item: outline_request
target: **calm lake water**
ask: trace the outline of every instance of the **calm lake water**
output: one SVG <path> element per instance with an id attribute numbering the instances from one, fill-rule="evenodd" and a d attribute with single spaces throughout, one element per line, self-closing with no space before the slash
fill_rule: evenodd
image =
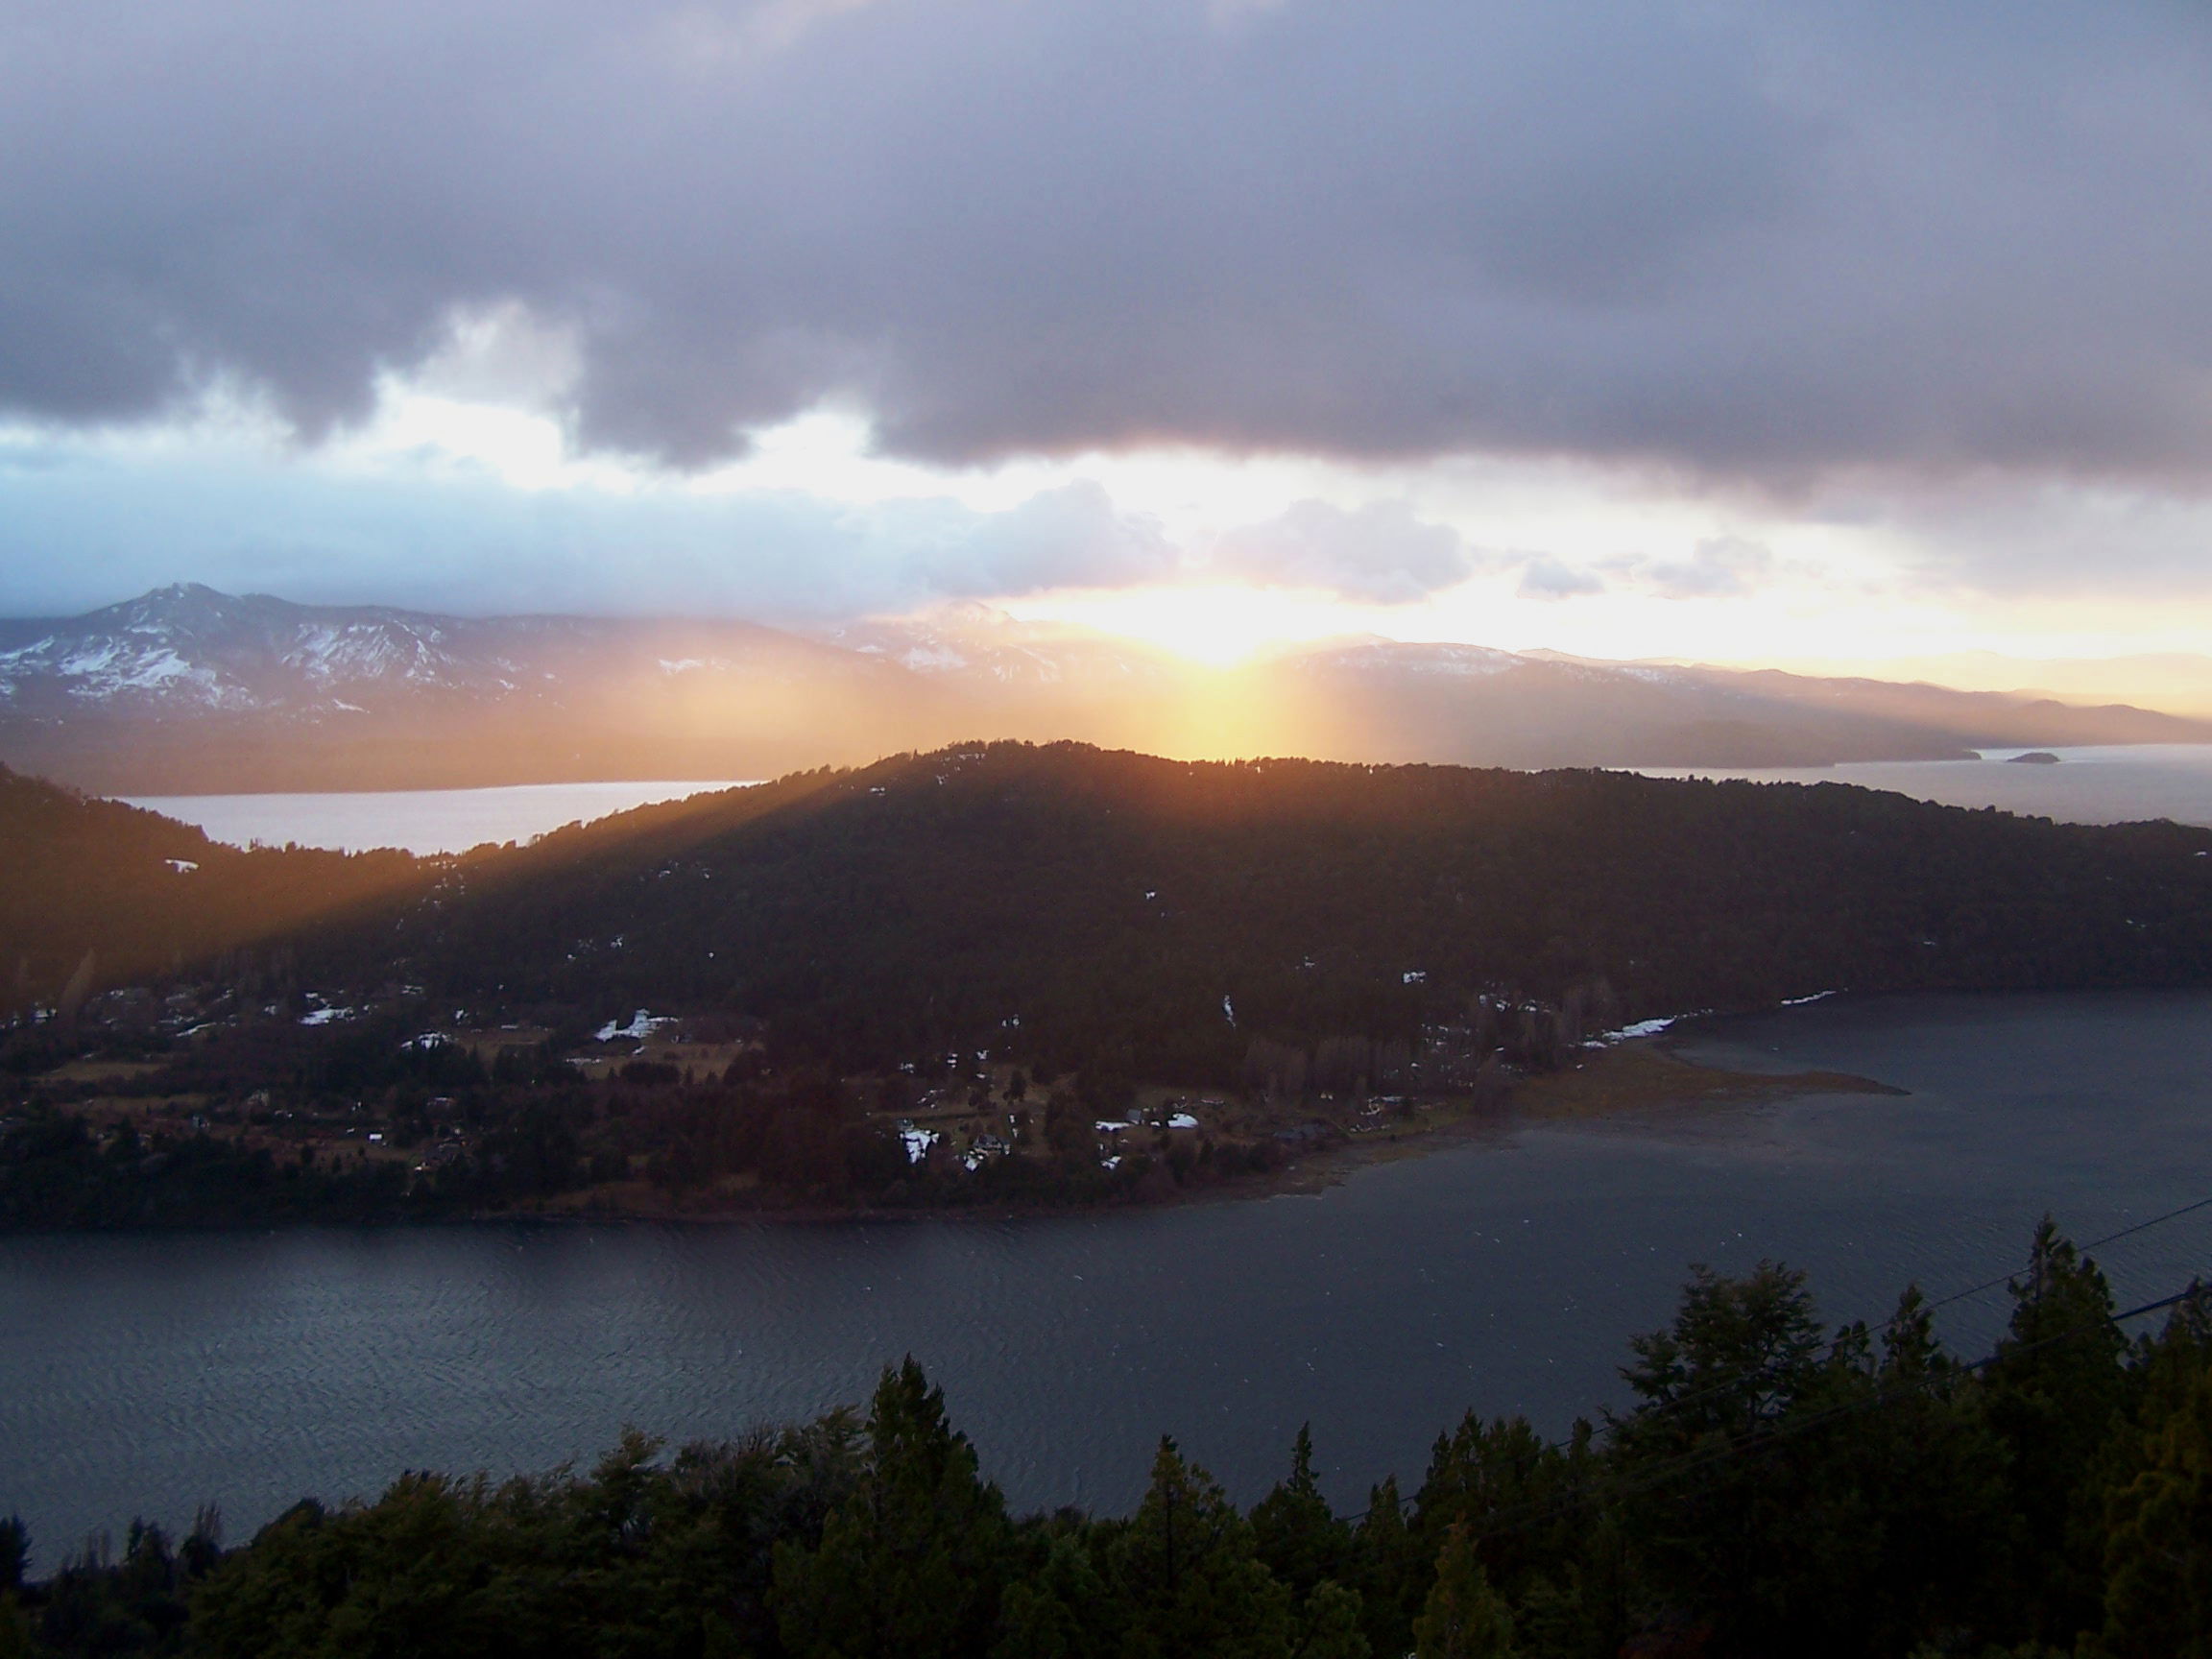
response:
<path id="1" fill-rule="evenodd" d="M 1133 1503 L 1156 1435 L 1168 1431 L 1247 1501 L 1277 1476 L 1299 1423 L 1311 1420 L 1332 1497 L 1354 1507 L 1383 1472 L 1417 1481 L 1431 1438 L 1463 1409 L 1527 1412 L 1548 1431 L 1623 1398 L 1616 1372 L 1626 1336 L 1668 1319 L 1688 1262 L 1739 1270 L 1768 1255 L 1810 1268 L 1827 1316 L 1881 1318 L 1908 1279 L 1942 1295 L 2014 1266 L 2045 1210 L 2085 1240 L 2212 1192 L 2212 995 L 1837 1000 L 1703 1027 L 1692 1052 L 1741 1066 L 1853 1070 L 1912 1092 L 1502 1132 L 1428 1157 L 1364 1170 L 1325 1192 L 1082 1218 L 903 1225 L 484 1228 L 0 1238 L 0 1509 L 24 1513 L 47 1565 L 97 1525 L 119 1529 L 135 1511 L 182 1526 L 200 1501 L 218 1500 L 238 1538 L 300 1495 L 371 1494 L 410 1466 L 515 1472 L 593 1455 L 628 1423 L 677 1438 L 718 1436 L 863 1397 L 882 1363 L 915 1353 L 1018 1505 Z M 2124 1299 L 2163 1294 L 2212 1263 L 2212 1209 L 2100 1250 Z M 1947 1334 L 1979 1351 L 2003 1321 L 2001 1289 L 1947 1310 Z"/>
<path id="2" fill-rule="evenodd" d="M 2057 764 L 2011 763 L 2018 750 L 1991 750 L 1981 760 L 1866 762 L 1823 767 L 1726 769 L 1694 768 L 1640 768 L 1646 775 L 1664 777 L 1723 777 L 1773 781 L 1854 783 L 1949 805 L 1973 807 L 1994 806 L 2008 812 L 2087 824 L 2170 819 L 2184 824 L 2212 826 L 2212 745 L 2175 744 L 2056 749 Z"/>
<path id="3" fill-rule="evenodd" d="M 736 781 L 594 782 L 427 791 L 132 797 L 131 803 L 198 826 L 215 839 L 240 845 L 255 840 L 357 851 L 396 846 L 421 854 L 461 852 L 485 843 L 522 842 L 572 822 L 586 821 L 647 804 L 739 785 Z M 1853 782 L 1952 805 L 1984 806 L 2086 824 L 2161 818 L 2212 827 L 2212 744 L 2062 749 L 2058 765 L 2008 765 L 1997 750 L 1985 760 L 1861 763 L 1823 768 L 1712 769 L 1641 769 L 1650 776 L 1720 776 L 1770 781 Z"/>
<path id="4" fill-rule="evenodd" d="M 637 806 L 741 785 L 738 781 L 607 781 L 445 790 L 132 797 L 129 803 L 201 828 L 213 839 L 243 846 L 256 840 L 275 847 L 290 843 L 355 852 L 395 847 L 420 854 L 463 852 L 485 843 L 524 842 L 571 823 L 589 821 Z"/>

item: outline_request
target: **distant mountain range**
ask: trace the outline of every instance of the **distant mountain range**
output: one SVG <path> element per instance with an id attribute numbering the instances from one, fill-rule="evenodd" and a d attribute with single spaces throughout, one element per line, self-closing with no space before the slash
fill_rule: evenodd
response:
<path id="1" fill-rule="evenodd" d="M 181 584 L 74 618 L 0 621 L 0 761 L 100 792 L 150 794 L 264 789 L 421 787 L 624 778 L 752 778 L 980 738 L 1074 738 L 1188 757 L 1256 755 L 1522 766 L 1745 766 L 1956 757 L 1983 748 L 2212 740 L 2212 724 L 2119 705 L 2084 708 L 2043 697 L 1765 672 L 1613 663 L 1463 645 L 1356 640 L 1307 648 L 1223 672 L 1117 638 L 965 606 L 915 620 L 866 622 L 814 637 L 740 621 L 557 616 L 453 617 L 378 607 L 318 607 Z"/>
<path id="2" fill-rule="evenodd" d="M 1889 681 L 1916 680 L 1965 689 L 1997 690 L 2022 695 L 2054 697 L 2074 704 L 2129 703 L 2189 716 L 2212 718 L 2212 655 L 2187 652 L 2140 653 L 2118 656 L 2061 659 L 2022 657 L 1988 651 L 1965 651 L 1936 655 L 1818 659 L 1799 662 L 1796 672 L 1820 676 L 1862 676 Z"/>

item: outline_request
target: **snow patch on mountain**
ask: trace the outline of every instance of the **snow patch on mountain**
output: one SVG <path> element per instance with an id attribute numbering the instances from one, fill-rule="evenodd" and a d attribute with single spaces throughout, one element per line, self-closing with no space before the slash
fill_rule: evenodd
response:
<path id="1" fill-rule="evenodd" d="M 1344 671 L 1458 678 L 1487 677 L 1527 665 L 1527 660 L 1511 652 L 1489 647 L 1452 643 L 1415 644 L 1378 641 L 1333 650 L 1314 651 L 1296 660 L 1305 670 Z"/>

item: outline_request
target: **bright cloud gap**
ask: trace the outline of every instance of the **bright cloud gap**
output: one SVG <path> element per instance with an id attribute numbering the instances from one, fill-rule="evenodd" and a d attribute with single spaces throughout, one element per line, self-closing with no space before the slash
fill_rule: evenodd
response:
<path id="1" fill-rule="evenodd" d="M 883 452 L 865 416 L 824 407 L 757 433 L 746 458 L 693 475 L 581 449 L 550 397 L 563 382 L 558 343 L 490 323 L 420 375 L 387 375 L 373 408 L 350 428 L 302 451 L 247 400 L 207 407 L 191 426 L 84 435 L 21 424 L 0 435 L 0 479 L 12 510 L 0 528 L 0 611 L 21 615 L 84 610 L 179 579 L 318 602 L 382 603 L 479 614 L 523 610 L 735 615 L 803 629 L 968 601 L 1124 636 L 1204 662 L 1230 663 L 1274 648 L 1358 636 L 1555 649 L 1595 657 L 1760 662 L 1902 661 L 1967 648 L 2067 658 L 2212 645 L 2194 614 L 2167 610 L 2153 637 L 2125 604 L 1961 591 L 1957 569 L 1930 577 L 1928 533 L 1907 515 L 1773 513 L 1724 495 L 1685 494 L 1639 470 L 1458 455 L 1417 466 L 1364 466 L 1289 453 L 1231 455 L 1179 446 L 939 469 Z M 2040 497 L 2046 541 L 2092 536 L 2127 511 L 2105 490 Z M 2018 505 L 1945 495 L 1924 517 L 1955 541 L 2020 528 Z M 2207 516 L 2170 500 L 2133 509 L 2178 545 Z"/>

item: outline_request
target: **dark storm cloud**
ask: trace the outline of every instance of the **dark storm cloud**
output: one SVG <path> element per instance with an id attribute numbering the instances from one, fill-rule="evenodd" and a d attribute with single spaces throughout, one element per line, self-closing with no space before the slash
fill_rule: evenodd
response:
<path id="1" fill-rule="evenodd" d="M 214 385 L 258 389 L 310 435 L 365 409 L 378 374 L 433 351 L 456 309 L 520 304 L 581 349 L 568 413 L 584 442 L 692 465 L 733 451 L 745 429 L 831 397 L 867 406 L 892 449 L 952 460 L 1155 440 L 1401 457 L 1472 449 L 1656 461 L 1709 477 L 1788 484 L 1843 468 L 2015 469 L 2198 481 L 2212 455 L 2212 66 L 2206 12 L 2183 4 L 1875 6 L 1299 0 L 1250 8 L 1190 0 L 895 0 L 815 6 L 422 0 L 330 9 L 279 0 L 18 0 L 0 19 L 0 407 L 62 422 L 148 417 Z"/>

